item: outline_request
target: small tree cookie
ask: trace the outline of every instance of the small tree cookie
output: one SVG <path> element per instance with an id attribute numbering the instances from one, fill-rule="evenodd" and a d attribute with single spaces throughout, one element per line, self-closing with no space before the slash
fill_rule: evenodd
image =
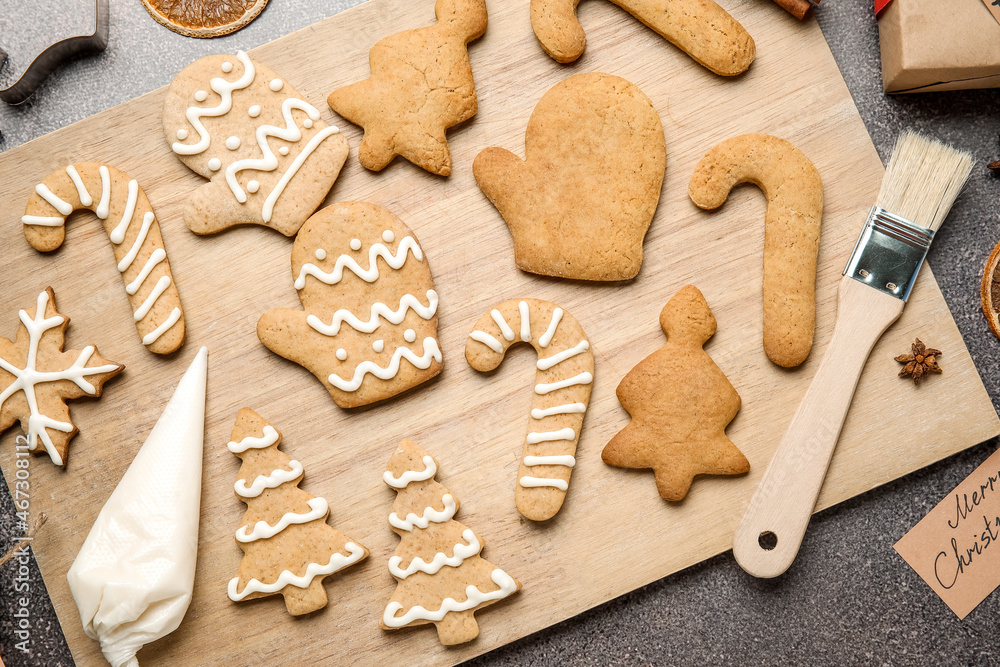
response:
<path id="1" fill-rule="evenodd" d="M 297 487 L 303 476 L 302 464 L 278 450 L 282 435 L 274 427 L 252 410 L 244 408 L 238 414 L 228 448 L 243 460 L 234 492 L 248 507 L 235 539 L 245 554 L 236 577 L 229 582 L 228 593 L 233 602 L 281 593 L 290 615 L 302 615 L 319 609 L 327 605 L 327 595 L 322 583 L 325 577 L 368 557 L 369 551 L 326 523 L 329 507 L 326 499 L 313 496 Z"/>
<path id="2" fill-rule="evenodd" d="M 642 361 L 625 376 L 617 390 L 619 400 L 633 420 L 607 444 L 601 456 L 606 464 L 620 467 L 653 469 L 660 496 L 671 501 L 683 500 L 695 476 L 700 474 L 731 475 L 747 473 L 750 463 L 725 434 L 725 429 L 740 409 L 741 399 L 723 372 L 702 348 L 717 329 L 716 321 L 704 297 L 696 287 L 688 285 L 673 296 L 661 312 L 659 321 L 668 339 L 666 344 Z"/>
<path id="3" fill-rule="evenodd" d="M 474 615 L 475 611 L 511 595 L 520 589 L 520 583 L 479 555 L 484 542 L 470 529 L 453 519 L 460 504 L 449 490 L 434 480 L 438 464 L 428 453 L 409 440 L 404 440 L 389 460 L 383 480 L 398 493 L 388 521 L 401 540 L 389 564 L 389 570 L 399 583 L 382 617 L 381 627 L 386 630 L 435 622 L 441 644 L 454 645 L 475 639 L 480 633 Z"/>

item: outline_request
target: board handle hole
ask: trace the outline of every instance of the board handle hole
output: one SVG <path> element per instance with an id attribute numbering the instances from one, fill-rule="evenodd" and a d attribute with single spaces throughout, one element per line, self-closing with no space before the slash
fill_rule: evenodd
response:
<path id="1" fill-rule="evenodd" d="M 778 540 L 776 534 L 770 531 L 762 531 L 758 538 L 758 543 L 761 548 L 767 551 L 770 551 L 776 548 Z"/>

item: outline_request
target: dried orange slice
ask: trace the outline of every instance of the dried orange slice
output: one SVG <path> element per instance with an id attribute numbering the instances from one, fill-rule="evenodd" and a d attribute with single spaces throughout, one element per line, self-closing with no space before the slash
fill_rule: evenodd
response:
<path id="1" fill-rule="evenodd" d="M 257 17 L 267 4 L 268 0 L 142 0 L 143 4 L 155 20 L 168 28 L 185 36 L 201 38 L 215 37 L 229 34 L 243 28 Z"/>
<path id="2" fill-rule="evenodd" d="M 981 284 L 981 299 L 983 310 L 991 329 L 996 336 L 1000 339 L 1000 241 L 992 251 L 986 263 Z"/>

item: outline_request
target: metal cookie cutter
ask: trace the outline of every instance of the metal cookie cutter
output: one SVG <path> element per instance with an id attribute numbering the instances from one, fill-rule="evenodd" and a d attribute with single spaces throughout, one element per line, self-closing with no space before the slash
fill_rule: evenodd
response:
<path id="1" fill-rule="evenodd" d="M 46 77 L 65 61 L 76 56 L 103 51 L 108 43 L 109 21 L 109 11 L 108 0 L 96 0 L 96 25 L 93 34 L 73 36 L 51 45 L 36 57 L 17 81 L 6 89 L 0 89 L 0 99 L 11 105 L 21 104 L 31 96 Z M 8 54 L 0 47 L 0 69 L 6 62 Z"/>

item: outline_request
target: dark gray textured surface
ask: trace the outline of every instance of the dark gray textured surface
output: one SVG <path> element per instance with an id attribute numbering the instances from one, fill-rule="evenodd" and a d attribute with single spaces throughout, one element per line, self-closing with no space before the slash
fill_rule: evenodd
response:
<path id="1" fill-rule="evenodd" d="M 815 516 L 794 566 L 777 581 L 759 581 L 741 572 L 729 552 L 633 592 L 578 617 L 470 662 L 474 666 L 542 665 L 789 664 L 1000 665 L 1000 593 L 993 594 L 963 621 L 958 621 L 890 546 L 998 447 L 992 440 Z M 984 261 L 1000 234 L 1000 182 L 985 169 L 985 162 L 1000 158 L 1000 91 L 972 91 L 889 97 L 881 92 L 877 31 L 869 0 L 825 0 L 817 16 L 879 153 L 886 159 L 898 131 L 909 126 L 973 152 L 978 161 L 969 185 L 931 249 L 930 262 L 996 407 L 1000 404 L 1000 344 L 989 332 L 979 308 L 978 286 Z M 111 0 L 111 45 L 101 57 L 69 64 L 46 83 L 33 100 L 18 109 L 0 105 L 0 148 L 12 147 L 165 84 L 187 63 L 205 54 L 259 45 L 357 3 L 353 0 L 274 0 L 257 22 L 235 35 L 211 41 L 190 40 L 162 29 L 147 16 L 137 0 Z M 32 653 L 15 651 L 11 633 L 15 566 L 8 564 L 0 575 L 0 653 L 9 666 L 73 664 L 35 568 L 31 580 Z M 67 3 L 71 0 L 0 0 L 0 44 L 12 51 L 12 66 L 27 62 L 30 33 L 18 25 L 25 8 Z M 0 488 L 0 545 L 11 536 L 12 509 L 9 495 Z M 83 12 L 91 5 L 87 0 L 76 0 Z"/>

